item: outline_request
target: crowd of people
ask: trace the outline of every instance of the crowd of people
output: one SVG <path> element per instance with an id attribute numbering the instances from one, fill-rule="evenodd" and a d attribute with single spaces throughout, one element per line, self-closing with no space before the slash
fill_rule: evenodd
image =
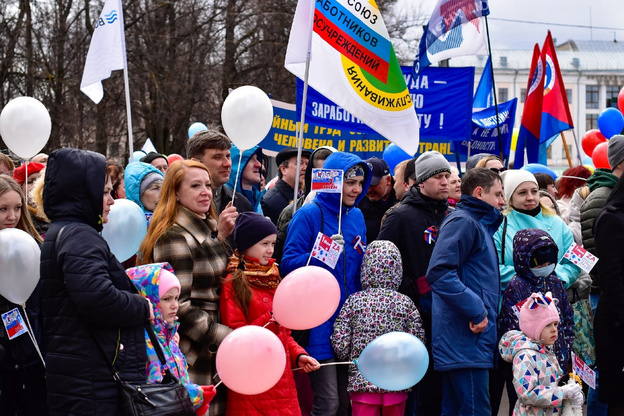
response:
<path id="1" fill-rule="evenodd" d="M 470 157 L 462 174 L 441 153 L 430 151 L 391 167 L 381 158 L 366 159 L 328 147 L 302 152 L 289 148 L 277 153 L 278 178 L 266 178 L 268 160 L 259 146 L 241 152 L 225 135 L 213 129 L 199 132 L 187 141 L 186 159 L 169 164 L 167 157 L 154 152 L 124 166 L 93 152 L 64 147 L 20 165 L 0 152 L 0 229 L 17 228 L 29 234 L 41 247 L 40 282 L 24 306 L 0 297 L 0 314 L 15 310 L 26 318 L 46 364 L 30 338 L 0 331 L 0 415 L 121 415 L 119 388 L 113 374 L 126 381 L 158 383 L 170 372 L 186 387 L 197 415 L 330 415 L 379 416 L 498 415 L 503 391 L 509 397 L 509 415 L 549 415 L 561 413 L 566 403 L 577 408 L 587 403 L 587 415 L 624 415 L 624 353 L 624 258 L 618 248 L 624 246 L 624 136 L 613 136 L 607 149 L 611 169 L 568 168 L 559 178 L 523 169 L 508 169 L 496 155 L 481 154 Z M 283 377 L 267 392 L 249 396 L 219 385 L 215 362 L 220 343 L 234 330 L 250 324 L 271 330 L 284 345 L 287 361 Z M 273 319 L 272 304 L 275 291 L 286 274 L 310 264 L 330 270 L 340 286 L 340 306 L 326 322 L 308 331 L 292 331 Z M 391 330 L 410 333 L 425 343 L 430 359 L 425 376 L 416 386 L 398 392 L 381 389 L 362 376 L 355 365 L 340 364 L 357 358 L 369 342 Z M 134 201 L 144 212 L 148 230 L 134 257 L 120 264 L 100 233 L 116 198 Z M 600 380 L 595 390 L 567 381 L 573 353 L 589 358 Z M 312 168 L 343 170 L 342 193 L 311 192 Z M 310 255 L 320 231 L 341 247 L 335 268 Z M 600 259 L 588 274 L 563 255 L 576 243 Z M 581 317 L 596 324 L 592 333 L 578 334 Z M 579 301 L 591 305 L 591 316 L 580 316 Z M 166 361 L 156 356 L 161 349 Z M 590 341 L 580 344 L 582 334 Z"/>

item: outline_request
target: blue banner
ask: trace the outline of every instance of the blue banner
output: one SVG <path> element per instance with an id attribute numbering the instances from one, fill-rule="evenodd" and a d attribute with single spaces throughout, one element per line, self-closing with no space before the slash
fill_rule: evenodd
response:
<path id="1" fill-rule="evenodd" d="M 467 140 L 470 136 L 473 96 L 474 74 L 474 67 L 451 68 L 445 67 L 429 67 L 424 69 L 417 78 L 413 78 L 411 67 L 401 67 L 420 123 L 420 140 L 432 142 L 450 140 Z M 369 134 L 378 134 L 355 117 L 310 87 L 308 87 L 306 110 L 306 122 L 338 129 Z M 303 95 L 303 81 L 297 79 L 297 112 L 299 120 Z"/>
<path id="2" fill-rule="evenodd" d="M 472 124 L 472 132 L 471 139 L 461 141 L 459 151 L 461 155 L 467 155 L 470 144 L 470 154 L 485 153 L 500 155 L 500 151 L 496 119 L 495 107 L 490 107 L 483 110 L 473 113 Z M 517 103 L 517 97 L 507 102 L 498 104 L 498 115 L 504 158 L 507 159 L 509 154 Z"/>
<path id="3" fill-rule="evenodd" d="M 353 153 L 364 159 L 375 157 L 383 158 L 383 152 L 391 142 L 373 131 L 366 133 L 345 129 L 338 128 L 339 124 L 330 127 L 313 123 L 306 119 L 304 132 L 303 149 L 312 151 L 322 146 L 332 146 L 338 150 Z M 294 105 L 272 100 L 274 114 L 273 123 L 270 131 L 260 145 L 264 149 L 278 152 L 287 147 L 297 147 L 297 127 L 301 122 Z M 421 139 L 417 156 L 426 151 L 436 150 L 443 154 L 451 163 L 455 163 L 455 154 L 450 140 L 439 140 L 435 141 Z M 461 160 L 466 160 L 465 155 Z"/>

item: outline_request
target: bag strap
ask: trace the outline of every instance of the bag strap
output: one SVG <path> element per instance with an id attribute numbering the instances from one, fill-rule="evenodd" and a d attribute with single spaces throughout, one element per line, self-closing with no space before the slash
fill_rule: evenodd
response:
<path id="1" fill-rule="evenodd" d="M 169 371 L 166 365 L 166 361 L 162 349 L 158 340 L 149 321 L 146 321 L 144 327 L 152 343 L 154 349 L 160 361 L 165 367 L 167 372 Z M 113 374 L 113 377 L 116 381 L 121 382 L 117 371 L 113 363 L 107 355 L 102 346 L 88 326 L 89 332 L 110 369 Z M 65 224 L 57 233 L 54 240 L 54 259 L 56 259 L 58 254 L 56 244 L 61 235 L 68 224 Z M 131 287 L 135 293 L 140 294 L 134 285 L 131 281 Z"/>
<path id="2" fill-rule="evenodd" d="M 506 240 L 507 222 L 507 216 L 504 216 L 503 223 L 502 239 L 501 258 L 501 264 L 504 265 L 505 263 L 505 244 Z"/>

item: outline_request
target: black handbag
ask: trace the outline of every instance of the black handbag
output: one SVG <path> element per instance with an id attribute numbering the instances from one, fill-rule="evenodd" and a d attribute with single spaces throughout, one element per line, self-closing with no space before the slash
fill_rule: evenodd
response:
<path id="1" fill-rule="evenodd" d="M 115 380 L 119 385 L 121 394 L 122 414 L 126 416 L 192 416 L 196 415 L 187 388 L 167 369 L 160 384 L 135 383 L 121 380 L 111 363 Z M 166 361 L 159 343 L 149 323 L 145 327 L 161 363 L 166 366 Z"/>

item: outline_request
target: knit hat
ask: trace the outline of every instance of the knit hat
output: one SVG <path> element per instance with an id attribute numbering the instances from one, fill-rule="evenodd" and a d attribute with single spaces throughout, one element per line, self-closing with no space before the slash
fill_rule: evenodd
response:
<path id="1" fill-rule="evenodd" d="M 556 264 L 558 260 L 558 251 L 556 246 L 545 246 L 539 247 L 532 252 L 530 261 L 528 266 L 533 268 L 542 265 L 546 263 Z"/>
<path id="2" fill-rule="evenodd" d="M 468 158 L 466 162 L 465 167 L 466 172 L 476 167 L 476 166 L 480 160 L 484 158 L 493 155 L 486 153 L 479 153 L 473 155 Z"/>
<path id="3" fill-rule="evenodd" d="M 433 176 L 444 171 L 450 173 L 450 164 L 442 154 L 436 151 L 429 151 L 420 155 L 415 162 L 415 171 L 416 183 L 421 183 Z"/>
<path id="4" fill-rule="evenodd" d="M 415 162 L 417 158 L 412 158 L 414 159 L 409 160 L 407 164 L 403 173 L 403 181 L 408 184 L 408 179 L 412 179 L 415 180 Z"/>
<path id="5" fill-rule="evenodd" d="M 254 245 L 268 236 L 273 234 L 277 234 L 277 228 L 271 221 L 271 220 L 255 212 L 241 212 L 236 219 L 233 235 L 234 240 L 237 250 L 241 253 Z"/>
<path id="6" fill-rule="evenodd" d="M 607 152 L 609 165 L 613 170 L 616 166 L 624 161 L 624 135 L 614 135 L 609 139 Z"/>
<path id="7" fill-rule="evenodd" d="M 139 190 L 139 198 L 143 196 L 144 192 L 148 189 L 151 184 L 157 181 L 163 181 L 164 179 L 163 175 L 159 172 L 151 172 L 146 175 L 145 176 L 141 182 Z"/>
<path id="8" fill-rule="evenodd" d="M 168 165 L 168 159 L 163 155 L 159 153 L 155 152 L 151 152 L 144 156 L 140 159 L 140 162 L 151 164 L 152 161 L 158 158 L 163 158 L 167 163 Z"/>
<path id="9" fill-rule="evenodd" d="M 181 290 L 181 286 L 178 278 L 171 272 L 163 268 L 161 268 L 159 276 L 160 277 L 159 284 L 159 299 L 168 291 L 173 288 L 178 288 L 179 292 Z"/>
<path id="10" fill-rule="evenodd" d="M 13 178 L 22 186 L 26 180 L 26 166 L 27 168 L 29 177 L 32 174 L 37 173 L 44 169 L 46 165 L 39 163 L 35 162 L 23 163 L 20 167 L 19 167 L 14 170 L 13 174 Z"/>
<path id="11" fill-rule="evenodd" d="M 390 170 L 388 165 L 385 160 L 376 157 L 372 157 L 372 158 L 365 160 L 372 172 L 371 186 L 376 186 L 380 182 L 382 178 L 390 174 Z"/>
<path id="12" fill-rule="evenodd" d="M 531 182 L 538 186 L 537 181 L 532 173 L 527 170 L 521 169 L 515 170 L 508 170 L 501 173 L 501 177 L 503 184 L 506 202 L 510 204 L 511 198 L 517 187 L 521 184 L 525 182 Z"/>
<path id="13" fill-rule="evenodd" d="M 552 299 L 552 292 L 548 292 L 544 295 L 537 293 L 533 293 L 521 307 L 519 321 L 520 330 L 528 337 L 533 340 L 540 341 L 541 337 L 541 333 L 545 327 L 551 323 L 560 321 L 559 313 L 555 304 L 556 299 Z"/>

